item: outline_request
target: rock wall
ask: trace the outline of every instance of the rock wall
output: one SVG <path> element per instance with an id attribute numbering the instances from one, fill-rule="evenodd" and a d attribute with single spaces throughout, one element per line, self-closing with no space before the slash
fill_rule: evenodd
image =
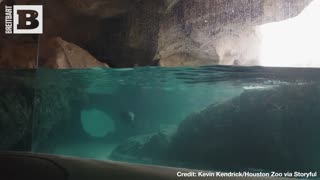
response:
<path id="1" fill-rule="evenodd" d="M 300 13 L 312 0 L 182 0 L 98 0 L 48 0 L 43 3 L 44 7 L 44 33 L 39 40 L 39 36 L 15 35 L 9 36 L 1 33 L 0 40 L 0 67 L 19 68 L 34 68 L 39 64 L 45 67 L 56 68 L 60 67 L 51 65 L 60 60 L 50 57 L 50 53 L 41 58 L 38 64 L 37 59 L 37 43 L 40 42 L 40 51 L 45 54 L 49 48 L 59 50 L 58 46 L 52 47 L 46 46 L 48 40 L 59 37 L 64 41 L 78 46 L 79 55 L 90 54 L 89 60 L 73 56 L 73 61 L 78 61 L 76 66 L 60 66 L 64 68 L 72 68 L 101 66 L 95 62 L 99 61 L 114 67 L 155 66 L 192 66 L 221 64 L 226 65 L 255 65 L 259 52 L 260 35 L 255 29 L 256 25 L 283 20 L 293 17 Z M 18 4 L 43 4 L 38 0 L 9 0 L 5 3 Z M 2 7 L 0 19 L 4 20 Z M 0 6 L 4 7 L 4 2 Z"/>
<path id="2" fill-rule="evenodd" d="M 31 151 L 32 131 L 33 107 L 34 93 L 34 89 L 32 85 L 34 81 L 33 77 L 35 72 L 31 71 L 2 71 L 0 74 L 0 81 L 1 85 L 0 90 L 1 95 L 0 100 L 0 150 L 4 151 L 8 150 L 15 151 Z M 19 77 L 24 76 L 23 80 Z"/>
<path id="3" fill-rule="evenodd" d="M 284 20 L 298 15 L 312 0 L 277 0 L 275 1 L 263 0 L 185 0 L 180 2 L 162 19 L 160 29 L 157 59 L 160 59 L 160 65 L 167 66 L 174 66 L 182 64 L 193 65 L 194 61 L 198 65 L 214 65 L 218 64 L 227 65 L 255 65 L 259 54 L 259 48 L 260 38 L 259 33 L 255 30 L 255 26 L 271 22 Z M 185 54 L 185 58 L 180 58 L 180 53 Z M 193 61 L 188 57 L 193 57 Z M 179 61 L 179 63 L 174 62 Z"/>
<path id="4" fill-rule="evenodd" d="M 32 131 L 33 131 L 32 147 L 34 152 L 53 152 L 57 146 L 54 142 L 71 142 L 75 143 L 87 137 L 81 125 L 80 113 L 82 109 L 81 104 L 82 100 L 88 98 L 84 92 L 85 87 L 82 82 L 81 82 L 75 78 L 70 80 L 64 78 L 64 81 L 57 81 L 57 79 L 63 79 L 56 74 L 51 74 L 49 69 L 43 72 L 38 71 L 37 75 L 41 78 L 37 79 L 36 89 L 34 97 L 34 106 L 36 107 L 34 110 Z M 71 89 L 70 85 L 76 82 L 72 81 L 76 81 L 80 87 Z M 71 141 L 69 134 L 75 134 L 79 137 L 72 137 Z M 68 83 L 64 82 L 68 80 Z"/>

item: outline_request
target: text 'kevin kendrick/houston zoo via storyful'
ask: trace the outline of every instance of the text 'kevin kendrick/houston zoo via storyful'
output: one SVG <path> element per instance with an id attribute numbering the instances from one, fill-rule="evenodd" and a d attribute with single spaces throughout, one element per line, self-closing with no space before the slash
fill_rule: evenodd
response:
<path id="1" fill-rule="evenodd" d="M 285 177 L 290 178 L 314 178 L 318 177 L 318 173 L 316 172 L 288 172 L 284 173 L 272 172 L 204 172 L 200 171 L 198 172 L 177 172 L 177 176 L 181 178 L 200 177 L 219 177 L 223 178 L 230 177 L 245 177 L 256 178 L 269 177 L 274 178 L 281 178 Z"/>

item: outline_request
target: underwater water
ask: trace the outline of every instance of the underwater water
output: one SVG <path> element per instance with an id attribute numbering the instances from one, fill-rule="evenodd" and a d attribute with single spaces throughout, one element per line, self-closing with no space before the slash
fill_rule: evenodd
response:
<path id="1" fill-rule="evenodd" d="M 283 172 L 291 170 L 304 171 L 318 171 L 320 167 L 320 90 L 320 69 L 241 67 L 211 66 L 213 67 L 183 68 L 162 68 L 108 69 L 98 68 L 79 70 L 59 70 L 39 69 L 35 72 L 25 72 L 12 74 L 8 84 L 19 84 L 1 88 L 5 95 L 1 101 L 14 104 L 10 107 L 4 107 L 4 103 L 0 106 L 2 121 L 0 128 L 11 130 L 6 135 L 0 131 L 0 137 L 10 143 L 1 146 L 2 149 L 8 148 L 26 151 L 25 145 L 30 143 L 30 151 L 35 152 L 96 159 L 188 168 L 229 171 L 247 169 L 272 170 Z M 8 115 L 14 113 L 19 114 L 9 123 L 5 121 Z M 15 122 L 22 118 L 26 119 L 25 123 Z M 28 88 L 29 94 L 22 93 Z M 8 77 L 3 74 L 2 81 Z M 26 74 L 31 74 L 28 81 Z M 20 92 L 13 95 L 9 92 Z"/>
<path id="2" fill-rule="evenodd" d="M 163 131 L 174 133 L 181 122 L 190 114 L 201 110 L 214 103 L 221 103 L 232 97 L 240 94 L 242 90 L 234 88 L 232 84 L 223 82 L 215 85 L 216 87 L 212 90 L 210 83 L 193 83 L 191 78 L 195 78 L 198 73 L 200 77 L 202 72 L 197 72 L 198 69 L 189 68 L 179 69 L 154 68 L 120 69 L 119 70 L 95 68 L 83 70 L 57 70 L 40 69 L 37 73 L 37 100 L 34 130 L 33 151 L 84 157 L 105 160 L 109 159 L 114 149 L 121 144 L 131 138 L 144 138 Z M 57 122 L 62 126 L 48 134 L 48 130 L 43 128 L 55 128 Z"/>

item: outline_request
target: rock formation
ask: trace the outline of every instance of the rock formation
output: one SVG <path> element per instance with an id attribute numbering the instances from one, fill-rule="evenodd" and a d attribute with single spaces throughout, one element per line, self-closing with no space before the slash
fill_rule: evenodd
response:
<path id="1" fill-rule="evenodd" d="M 121 144 L 113 150 L 109 158 L 109 159 L 117 161 L 121 161 L 135 163 L 153 164 L 160 165 L 168 165 L 167 162 L 170 138 L 174 131 L 170 130 L 167 130 L 147 135 L 143 135 L 130 138 Z"/>
<path id="2" fill-rule="evenodd" d="M 320 102 L 318 97 L 319 87 L 312 85 L 308 85 L 294 86 L 291 85 L 267 90 L 250 91 L 244 92 L 241 96 L 221 105 L 214 105 L 199 113 L 192 115 L 182 123 L 173 139 L 172 153 L 172 158 L 194 164 L 201 164 L 205 167 L 218 168 L 230 168 L 241 169 L 242 167 L 260 169 L 265 169 L 282 171 L 287 170 L 319 170 L 319 160 L 318 152 L 320 147 L 317 130 L 319 114 Z M 185 146 L 191 147 L 186 151 Z"/>
<path id="3" fill-rule="evenodd" d="M 116 159 L 139 162 L 150 163 L 174 166 L 194 168 L 233 171 L 255 169 L 273 170 L 281 172 L 286 171 L 315 171 L 319 170 L 320 159 L 319 154 L 320 146 L 318 126 L 319 112 L 320 108 L 319 87 L 310 85 L 285 85 L 277 88 L 258 90 L 247 90 L 238 97 L 234 98 L 227 102 L 210 106 L 200 112 L 195 113 L 186 118 L 179 126 L 175 134 L 164 134 L 152 136 L 148 139 L 144 140 L 140 137 L 140 141 L 129 141 L 121 145 L 115 149 L 112 157 Z M 154 149 L 161 149 L 161 151 L 155 155 L 145 148 L 150 143 Z"/>
<path id="4" fill-rule="evenodd" d="M 4 71 L 0 73 L 0 80 L 1 84 L 0 91 L 1 95 L 0 100 L 0 150 L 12 150 L 19 151 L 17 150 L 27 151 L 31 151 L 32 131 L 33 106 L 34 94 L 34 88 L 32 87 L 33 81 L 34 72 L 30 71 L 20 71 L 16 72 L 10 71 Z M 24 76 L 24 80 L 21 80 L 20 76 Z"/>
<path id="5" fill-rule="evenodd" d="M 180 57 L 179 54 L 189 54 L 182 58 L 174 58 L 181 63 L 172 63 L 172 65 L 178 65 L 187 63 L 191 61 L 190 57 L 193 57 L 193 61 L 200 65 L 215 65 L 219 64 L 224 65 L 258 65 L 257 58 L 259 54 L 260 34 L 255 30 L 255 26 L 271 22 L 284 20 L 298 15 L 312 0 L 295 1 L 285 0 L 275 0 L 277 1 L 261 0 L 254 1 L 246 0 L 234 0 L 230 1 L 218 0 L 207 0 L 203 1 L 191 0 L 180 1 L 162 20 L 160 27 L 157 59 L 160 59 L 160 65 L 171 65 L 166 62 L 173 57 Z"/>
<path id="6" fill-rule="evenodd" d="M 6 39 L 1 39 L 0 50 L 0 68 L 5 69 L 5 68 L 20 69 L 31 69 L 36 67 L 37 52 L 38 46 L 35 39 L 34 41 L 30 35 L 29 37 L 31 38 L 19 37 L 22 39 L 14 39 L 10 38 Z"/>
<path id="7" fill-rule="evenodd" d="M 38 78 L 36 84 L 36 89 L 34 99 L 34 105 L 35 107 L 33 117 L 33 134 L 32 147 L 34 152 L 41 152 L 54 153 L 54 151 L 57 146 L 54 142 L 70 142 L 75 143 L 90 138 L 88 134 L 86 134 L 81 125 L 81 113 L 83 100 L 88 98 L 86 93 L 84 91 L 86 88 L 83 81 L 81 81 L 75 76 L 69 79 L 61 76 L 61 73 L 54 73 L 57 71 L 49 70 L 44 70 L 44 72 L 38 69 L 37 74 Z M 76 83 L 78 88 L 72 88 L 70 87 Z"/>
<path id="8" fill-rule="evenodd" d="M 62 3 L 73 10 L 74 11 L 80 13 L 78 14 L 83 14 L 89 16 L 95 16 L 101 18 L 106 18 L 124 14 L 128 12 L 131 8 L 137 1 L 138 0 L 63 0 Z"/>
<path id="9" fill-rule="evenodd" d="M 60 37 L 65 41 L 76 45 L 89 52 L 96 59 L 113 67 L 156 66 L 185 66 L 214 65 L 218 64 L 227 65 L 255 65 L 258 56 L 260 39 L 259 33 L 255 31 L 255 26 L 271 22 L 284 20 L 296 16 L 313 0 L 278 0 L 274 1 L 264 0 L 253 1 L 249 0 L 234 0 L 230 1 L 220 0 L 206 0 L 202 1 L 192 0 L 158 0 L 154 1 L 146 0 L 68 0 L 64 1 L 49 0 L 44 2 L 44 33 L 41 37 L 40 47 L 42 52 L 46 47 L 41 48 L 42 44 L 46 44 L 51 38 Z M 35 63 L 31 60 L 36 59 L 37 38 L 30 44 L 26 45 L 24 40 L 25 36 L 14 36 L 22 40 L 17 43 L 9 43 L 4 39 L 9 38 L 2 34 L 0 38 L 1 42 L 1 50 L 5 58 L 0 58 L 1 67 L 16 68 L 33 68 Z M 15 4 L 39 4 L 39 0 L 31 0 L 27 2 L 20 0 L 15 0 Z M 81 67 L 92 67 L 96 63 L 76 62 Z M 22 56 L 27 57 L 25 61 L 20 60 Z M 61 66 L 65 68 L 72 68 L 72 66 Z M 38 62 L 45 67 L 46 63 Z M 31 49 L 23 52 L 24 48 Z M 84 59 L 76 59 L 81 62 Z M 14 38 L 9 37 L 10 41 Z"/>
<path id="10" fill-rule="evenodd" d="M 74 44 L 70 43 L 67 42 L 58 37 L 59 38 L 52 38 L 42 42 L 40 52 L 39 65 L 42 67 L 46 67 L 58 69 L 79 68 L 98 67 L 107 67 L 109 66 L 103 63 L 102 63 L 97 60 L 90 54 L 89 53 L 78 46 Z"/>

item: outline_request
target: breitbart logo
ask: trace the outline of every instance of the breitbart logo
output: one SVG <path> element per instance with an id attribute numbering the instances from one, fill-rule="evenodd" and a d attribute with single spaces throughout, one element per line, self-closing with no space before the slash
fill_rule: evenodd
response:
<path id="1" fill-rule="evenodd" d="M 42 34 L 43 30 L 43 12 L 42 5 L 16 5 L 12 6 L 5 6 L 5 33 L 8 34 Z"/>

